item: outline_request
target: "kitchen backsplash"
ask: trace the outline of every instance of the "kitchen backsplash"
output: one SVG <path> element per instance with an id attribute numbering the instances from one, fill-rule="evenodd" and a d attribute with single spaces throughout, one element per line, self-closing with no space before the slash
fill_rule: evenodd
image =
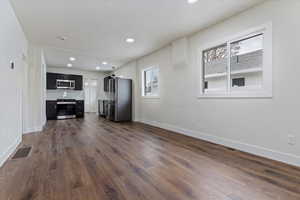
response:
<path id="1" fill-rule="evenodd" d="M 51 100 L 64 99 L 69 99 L 84 100 L 84 91 L 65 90 L 47 90 L 47 100 Z"/>

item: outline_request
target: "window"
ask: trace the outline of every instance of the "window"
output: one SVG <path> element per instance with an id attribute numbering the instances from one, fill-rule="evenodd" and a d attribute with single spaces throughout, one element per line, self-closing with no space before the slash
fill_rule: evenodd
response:
<path id="1" fill-rule="evenodd" d="M 232 87 L 245 87 L 245 78 L 233 78 L 232 81 Z"/>
<path id="2" fill-rule="evenodd" d="M 159 95 L 159 68 L 155 67 L 151 67 L 151 68 L 146 69 L 142 71 L 143 83 L 143 89 L 142 93 L 144 97 L 158 97 Z"/>
<path id="3" fill-rule="evenodd" d="M 226 90 L 227 80 L 226 81 L 227 75 L 227 46 L 228 45 L 225 44 L 209 49 L 203 52 L 203 56 L 204 74 L 204 91 L 224 91 Z"/>
<path id="4" fill-rule="evenodd" d="M 232 82 L 232 87 L 235 88 L 242 87 L 250 89 L 259 89 L 262 87 L 263 61 L 263 34 L 259 34 L 234 42 L 230 43 L 231 58 L 230 59 L 230 70 Z M 241 79 L 236 79 L 241 76 L 243 76 L 244 84 L 241 84 Z M 232 80 L 239 81 L 239 84 L 234 84 Z M 245 83 L 246 80 L 246 85 Z"/>
<path id="5" fill-rule="evenodd" d="M 208 81 L 205 81 L 204 85 L 204 89 L 208 89 Z"/>
<path id="6" fill-rule="evenodd" d="M 228 97 L 234 96 L 241 97 L 270 97 L 272 92 L 272 37 L 269 28 L 265 27 L 257 31 L 251 31 L 250 34 L 242 34 L 242 37 L 235 37 L 236 39 L 223 42 L 206 49 L 202 50 L 202 75 L 201 92 L 202 96 L 215 97 L 221 96 Z"/>

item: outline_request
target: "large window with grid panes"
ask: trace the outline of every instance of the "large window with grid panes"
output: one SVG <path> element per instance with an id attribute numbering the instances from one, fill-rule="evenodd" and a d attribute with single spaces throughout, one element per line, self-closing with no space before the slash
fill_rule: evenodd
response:
<path id="1" fill-rule="evenodd" d="M 201 50 L 201 61 L 202 65 L 201 84 L 201 96 L 216 97 L 272 97 L 272 37 L 270 32 L 271 26 L 265 26 L 256 30 L 252 30 L 246 33 L 241 34 L 233 39 L 225 41 Z"/>

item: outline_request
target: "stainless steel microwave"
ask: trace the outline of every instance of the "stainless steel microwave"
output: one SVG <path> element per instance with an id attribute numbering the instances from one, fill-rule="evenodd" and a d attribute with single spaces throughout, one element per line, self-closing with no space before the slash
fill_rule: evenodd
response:
<path id="1" fill-rule="evenodd" d="M 75 80 L 56 80 L 56 83 L 57 89 L 75 89 Z"/>

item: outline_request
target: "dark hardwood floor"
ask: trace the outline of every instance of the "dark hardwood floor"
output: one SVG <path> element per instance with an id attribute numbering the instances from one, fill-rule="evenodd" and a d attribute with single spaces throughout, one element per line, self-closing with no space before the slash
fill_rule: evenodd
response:
<path id="1" fill-rule="evenodd" d="M 95 115 L 86 115 L 86 119 L 79 119 L 60 121 L 49 121 L 44 131 L 40 134 L 34 134 L 26 135 L 20 147 L 32 146 L 32 151 L 27 158 L 10 160 L 0 169 L 0 200 L 130 200 L 266 200 L 300 200 L 300 169 L 281 163 L 258 157 L 199 140 L 184 136 L 168 131 L 138 123 L 113 123 L 99 118 Z"/>

